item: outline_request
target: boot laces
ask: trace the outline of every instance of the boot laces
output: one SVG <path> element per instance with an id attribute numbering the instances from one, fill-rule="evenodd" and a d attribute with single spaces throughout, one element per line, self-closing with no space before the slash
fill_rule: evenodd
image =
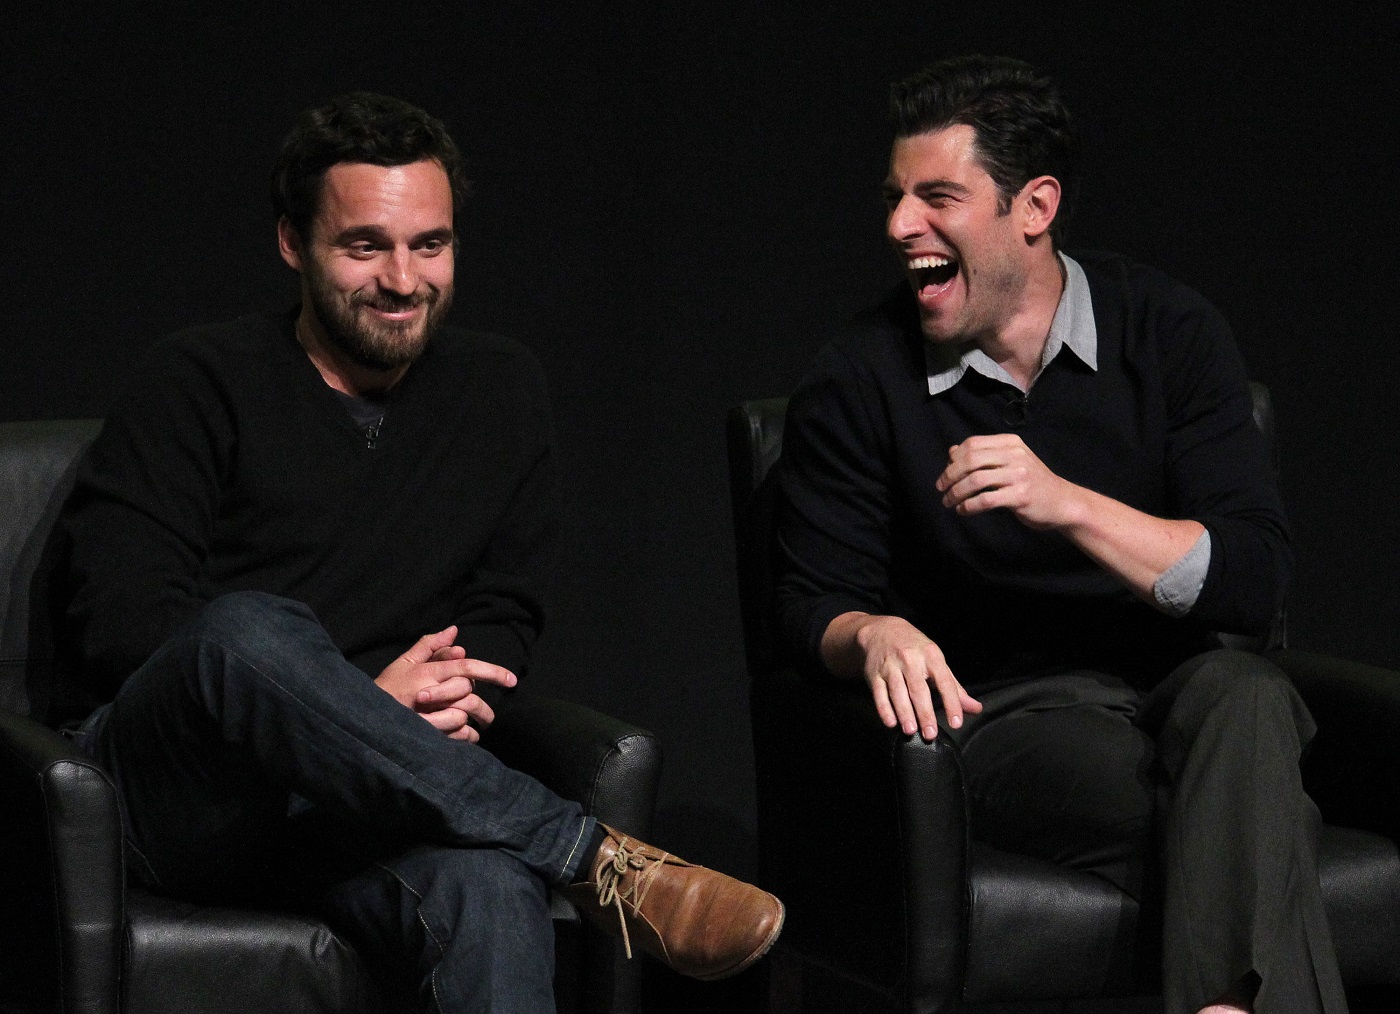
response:
<path id="1" fill-rule="evenodd" d="M 598 875 L 598 900 L 601 907 L 614 907 L 618 914 L 626 956 L 631 960 L 632 952 L 623 903 L 626 902 L 634 914 L 640 914 L 640 908 L 657 874 L 670 854 L 662 853 L 659 859 L 646 857 L 628 847 L 629 838 L 624 837 L 619 842 L 617 850 L 609 862 L 600 869 Z M 635 874 L 627 880 L 628 872 Z"/>

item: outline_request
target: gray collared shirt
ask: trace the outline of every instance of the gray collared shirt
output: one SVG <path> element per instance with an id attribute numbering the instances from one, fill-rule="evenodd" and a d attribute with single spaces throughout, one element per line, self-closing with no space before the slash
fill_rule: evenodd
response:
<path id="1" fill-rule="evenodd" d="M 1090 291 L 1083 269 L 1071 258 L 1060 252 L 1060 259 L 1065 271 L 1065 286 L 1042 351 L 1037 376 L 1065 349 L 1097 372 L 1097 333 Z M 1172 616 L 1184 616 L 1195 603 L 1205 582 L 1211 555 L 1209 531 L 1203 533 L 1186 553 L 1158 577 L 1153 587 L 1154 598 L 1161 609 Z M 953 388 L 970 368 L 988 378 L 1011 386 L 1026 393 L 1007 371 L 969 341 L 961 345 L 924 345 L 929 394 L 935 396 Z"/>

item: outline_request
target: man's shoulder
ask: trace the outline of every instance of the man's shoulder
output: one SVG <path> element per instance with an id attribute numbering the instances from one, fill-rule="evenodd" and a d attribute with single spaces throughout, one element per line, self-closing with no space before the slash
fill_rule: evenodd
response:
<path id="1" fill-rule="evenodd" d="M 789 416 L 800 427 L 808 416 L 826 417 L 853 413 L 868 418 L 899 416 L 923 402 L 927 396 L 927 371 L 917 313 L 908 285 L 902 282 L 897 288 L 891 289 L 881 301 L 849 319 L 827 337 L 791 398 L 796 411 Z"/>
<path id="2" fill-rule="evenodd" d="M 294 340 L 294 313 L 290 311 L 252 313 L 228 320 L 196 324 L 161 337 L 150 346 L 144 357 L 148 364 L 175 361 L 203 363 L 214 368 L 231 361 L 243 369 L 293 356 L 297 349 Z"/>
<path id="3" fill-rule="evenodd" d="M 1139 311 L 1145 308 L 1160 308 L 1182 312 L 1216 311 L 1209 301 L 1196 290 L 1158 268 L 1113 252 L 1073 250 L 1065 253 L 1083 268 L 1097 310 L 1101 305 L 1114 304 Z"/>
<path id="4" fill-rule="evenodd" d="M 886 293 L 880 301 L 856 314 L 835 330 L 817 356 L 816 367 L 868 375 L 879 380 L 923 375 L 923 340 L 919 326 L 916 307 L 907 283 L 901 282 Z"/>

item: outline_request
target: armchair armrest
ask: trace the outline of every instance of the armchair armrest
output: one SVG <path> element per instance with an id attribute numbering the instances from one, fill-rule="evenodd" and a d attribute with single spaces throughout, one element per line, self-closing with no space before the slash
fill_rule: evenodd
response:
<path id="1" fill-rule="evenodd" d="M 790 916 L 785 942 L 807 959 L 839 969 L 887 995 L 895 990 L 923 998 L 955 996 L 965 956 L 967 841 L 966 805 L 956 748 L 944 738 L 928 743 L 883 727 L 865 685 L 804 678 L 790 668 L 756 678 L 751 697 L 758 778 L 759 828 L 762 878 L 788 905 Z"/>
<path id="2" fill-rule="evenodd" d="M 902 855 L 907 896 L 905 953 L 907 994 L 916 1009 L 939 1009 L 936 1004 L 949 1004 L 959 994 L 967 959 L 970 844 L 965 782 L 958 747 L 945 735 L 926 743 L 918 735 L 898 738 L 896 756 L 900 802 Z"/>
<path id="3" fill-rule="evenodd" d="M 661 749 L 654 734 L 584 706 L 544 696 L 515 695 L 499 711 L 495 720 L 482 736 L 482 744 L 506 764 L 532 776 L 560 796 L 579 802 L 590 815 L 643 838 L 650 834 L 660 773 Z"/>
<path id="4" fill-rule="evenodd" d="M 1400 842 L 1400 754 L 1393 747 L 1400 734 L 1400 673 L 1364 664 L 1293 650 L 1278 650 L 1267 656 L 1291 678 L 1319 727 L 1303 766 L 1304 784 L 1328 823 L 1367 830 Z"/>
<path id="5" fill-rule="evenodd" d="M 124 872 L 121 822 L 116 790 L 106 775 L 62 736 L 27 718 L 0 710 L 0 807 L 6 827 L 0 838 L 6 853 L 0 860 L 0 974 L 0 1001 L 14 1001 L 22 1008 L 75 1010 L 90 1014 L 116 1014 L 119 1008 L 119 987 L 124 925 Z"/>

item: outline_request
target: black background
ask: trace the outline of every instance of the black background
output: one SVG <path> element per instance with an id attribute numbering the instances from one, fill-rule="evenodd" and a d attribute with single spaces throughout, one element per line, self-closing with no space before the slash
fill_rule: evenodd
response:
<path id="1" fill-rule="evenodd" d="M 1085 169 L 1068 246 L 1118 250 L 1159 266 L 1202 291 L 1232 320 L 1253 376 L 1274 388 L 1298 559 L 1289 621 L 1294 645 L 1400 668 L 1396 594 L 1399 413 L 1390 392 L 1400 359 L 1396 321 L 1396 43 L 1366 16 L 1343 8 L 1272 5 L 1248 13 L 1114 5 L 1093 12 L 1044 4 L 766 4 L 723 5 L 284 5 L 161 16 L 113 7 L 26 14 L 0 30 L 4 121 L 0 419 L 102 415 L 143 347 L 170 329 L 290 302 L 296 280 L 276 256 L 265 182 L 274 152 L 297 110 L 354 87 L 396 93 L 445 119 L 467 154 L 476 186 L 458 269 L 457 320 L 521 337 L 541 355 L 553 392 L 568 496 L 567 537 L 557 609 L 531 682 L 656 729 L 668 750 L 659 835 L 681 854 L 742 874 L 753 870 L 752 774 L 722 438 L 723 411 L 744 398 L 788 393 L 832 325 L 877 297 L 898 274 L 883 241 L 879 188 L 888 152 L 886 86 L 932 59 L 961 52 L 1003 52 L 1030 60 L 1059 77 L 1085 134 Z"/>

